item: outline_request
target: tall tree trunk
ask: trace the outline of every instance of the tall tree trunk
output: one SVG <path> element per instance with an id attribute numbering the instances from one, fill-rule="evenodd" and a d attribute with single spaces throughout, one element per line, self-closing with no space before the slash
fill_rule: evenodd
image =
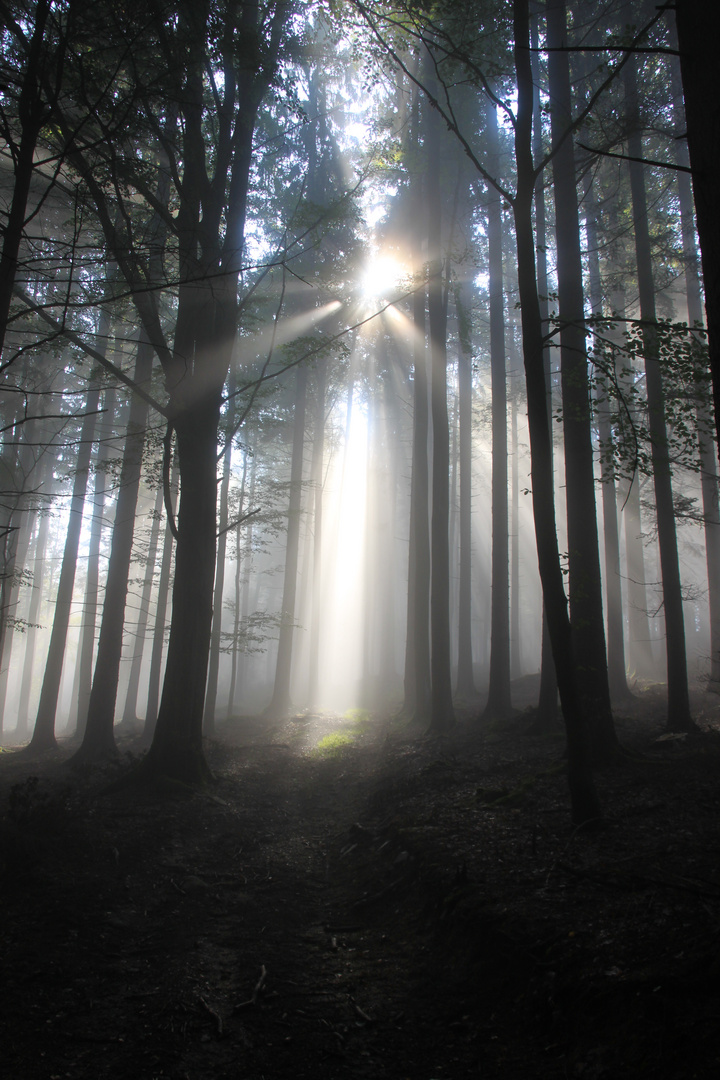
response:
<path id="1" fill-rule="evenodd" d="M 613 435 L 606 390 L 601 387 L 596 406 L 600 451 L 603 515 L 603 534 L 605 558 L 605 577 L 607 608 L 607 651 L 608 681 L 612 700 L 625 701 L 631 696 L 627 683 L 624 643 L 624 625 L 618 525 L 617 498 L 613 460 Z M 602 316 L 602 290 L 600 272 L 597 222 L 599 209 L 590 183 L 585 192 L 585 224 L 587 237 L 591 311 L 596 316 Z"/>
<path id="2" fill-rule="evenodd" d="M 716 432 L 720 444 L 720 205 L 717 195 L 717 178 L 720 173 L 720 102 L 717 92 L 717 42 L 720 35 L 720 7 L 691 0 L 675 0 L 675 12 L 685 108 L 687 138 L 698 233 L 700 243 L 713 391 Z"/>
<path id="3" fill-rule="evenodd" d="M 142 737 L 144 742 L 150 742 L 153 736 L 157 720 L 160 691 L 160 680 L 165 638 L 167 604 L 170 588 L 170 580 L 174 538 L 171 526 L 168 521 L 165 531 L 159 576 L 148 688 L 145 723 Z M 176 495 L 178 487 L 178 469 L 176 461 L 172 469 L 170 484 L 171 495 Z"/>
<path id="4" fill-rule="evenodd" d="M 512 712 L 510 681 L 509 559 L 507 408 L 507 383 L 505 337 L 501 198 L 492 186 L 488 193 L 489 200 L 487 215 L 490 316 L 490 341 L 492 408 L 492 552 L 491 595 L 491 649 L 489 691 L 483 718 L 507 718 Z M 492 171 L 496 172 L 500 157 L 496 105 L 488 99 L 486 109 L 488 153 Z"/>
<path id="5" fill-rule="evenodd" d="M 314 503 L 313 516 L 313 541 L 311 605 L 308 702 L 311 709 L 317 709 L 319 702 L 319 675 L 320 639 L 322 615 L 321 607 L 322 595 L 322 532 L 323 510 L 323 476 L 326 386 L 327 376 L 327 359 L 324 355 L 317 363 L 315 383 L 315 410 L 311 476 Z"/>
<path id="6" fill-rule="evenodd" d="M 537 714 L 531 730 L 540 733 L 553 730 L 558 719 L 558 688 L 551 641 L 543 600 L 543 609 L 541 629 L 541 672 Z M 536 262 L 537 284 L 542 329 L 545 336 L 549 330 L 549 290 L 547 266 L 547 235 L 544 178 L 542 174 L 537 177 L 534 194 L 536 245 Z M 543 156 L 543 123 L 540 94 L 539 37 L 538 26 L 539 16 L 536 11 L 532 16 L 531 33 L 532 50 L 531 61 L 533 88 L 532 140 L 534 157 L 539 162 Z M 546 387 L 546 400 L 549 428 L 552 433 L 552 380 L 550 350 L 546 341 L 543 351 L 543 358 Z M 551 434 L 550 451 L 552 469 L 554 456 Z"/>
<path id="7" fill-rule="evenodd" d="M 122 719 L 122 724 L 133 731 L 137 724 L 139 687 L 154 578 L 163 502 L 163 488 L 159 486 L 153 508 L 145 571 L 136 631 L 134 636 L 131 666 Z"/>
<path id="8" fill-rule="evenodd" d="M 698 425 L 700 430 L 699 445 L 707 572 L 710 632 L 710 683 L 720 685 L 720 509 L 718 496 L 717 453 L 714 441 L 708 434 L 712 424 L 712 413 L 701 386 L 697 400 Z M 688 173 L 680 171 L 677 175 L 678 194 L 680 202 L 682 241 L 688 315 L 688 326 L 703 325 L 702 295 L 696 246 L 691 180 Z M 680 134 L 674 141 L 676 162 L 685 168 L 690 164 L 687 147 L 680 137 L 685 128 L 685 118 L 682 104 L 682 90 L 678 65 L 673 63 L 671 67 L 675 126 Z"/>
<path id="9" fill-rule="evenodd" d="M 15 636 L 14 629 L 18 606 L 22 573 L 25 568 L 32 530 L 33 518 L 32 512 L 27 506 L 17 505 L 16 509 L 19 513 L 14 514 L 11 521 L 20 520 L 11 526 L 13 530 L 11 547 L 12 551 L 11 558 L 6 561 L 4 572 L 10 579 L 4 602 L 6 608 L 5 619 L 10 621 L 9 632 L 3 636 L 2 651 L 2 658 L 0 662 L 0 740 L 2 737 L 7 697 L 7 691 Z M 25 483 L 26 469 L 20 466 L 21 482 Z M 19 494 L 18 503 L 24 502 L 22 490 Z"/>
<path id="10" fill-rule="evenodd" d="M 274 688 L 271 701 L 264 714 L 270 717 L 282 717 L 292 709 L 290 690 L 298 567 L 301 514 L 307 384 L 307 367 L 302 364 L 297 367 L 296 382 L 293 437 L 284 581 Z"/>
<path id="11" fill-rule="evenodd" d="M 630 670 L 640 677 L 654 677 L 657 666 L 654 659 L 647 601 L 643 527 L 640 499 L 640 477 L 637 472 L 630 480 L 622 478 L 618 485 L 624 533 L 627 592 L 627 652 Z M 622 268 L 618 265 L 612 268 L 616 284 L 610 298 L 611 317 L 617 320 L 618 326 L 608 331 L 610 339 L 620 349 L 624 347 L 626 311 L 625 291 L 621 283 L 624 276 Z M 627 402 L 632 401 L 631 384 L 634 376 L 629 372 L 621 371 L 619 376 L 621 389 Z M 618 235 L 620 228 L 616 202 L 609 204 L 609 230 L 612 235 Z"/>
<path id="12" fill-rule="evenodd" d="M 629 126 L 628 145 L 629 161 L 641 321 L 643 326 L 646 384 L 653 478 L 656 504 L 666 638 L 668 697 L 668 725 L 673 730 L 693 730 L 695 726 L 690 711 L 684 620 L 668 441 L 665 414 L 663 382 L 655 330 L 656 318 L 652 255 L 649 232 L 637 95 L 635 59 L 631 57 L 624 69 L 627 120 Z"/>
<path id="13" fill-rule="evenodd" d="M 231 675 L 227 703 L 226 718 L 231 719 L 237 683 L 239 636 L 241 621 L 241 609 L 240 604 L 241 596 L 242 554 L 242 519 L 244 510 L 248 460 L 248 451 L 246 447 L 243 453 L 243 467 L 238 506 L 238 519 L 235 529 L 235 539 L 236 551 L 234 581 L 234 600 L 233 631 L 231 655 Z"/>
<path id="14" fill-rule="evenodd" d="M 222 632 L 223 599 L 228 525 L 228 505 L 232 458 L 232 436 L 228 433 L 223 454 L 223 472 L 220 490 L 219 527 L 213 597 L 213 615 L 203 729 L 205 735 L 214 735 Z"/>
<path id="15" fill-rule="evenodd" d="M 517 77 L 518 99 L 515 133 L 515 151 L 517 170 L 517 189 L 513 204 L 517 242 L 518 275 L 523 333 L 523 352 L 526 380 L 531 457 L 531 478 L 534 516 L 539 568 L 567 736 L 569 781 L 573 818 L 578 823 L 585 823 L 600 817 L 600 808 L 590 766 L 587 726 L 578 690 L 572 638 L 556 532 L 550 431 L 547 412 L 547 395 L 543 353 L 543 337 L 536 276 L 532 212 L 533 195 L 536 179 L 531 147 L 533 88 L 530 55 L 528 0 L 514 0 L 513 8 L 515 65 Z"/>
<path id="16" fill-rule="evenodd" d="M 610 760 L 617 748 L 609 691 L 600 570 L 587 356 L 585 341 L 584 304 L 576 176 L 573 141 L 565 136 L 572 121 L 571 90 L 567 43 L 566 0 L 548 0 L 546 11 L 549 52 L 548 66 L 551 104 L 551 127 L 553 144 L 558 147 L 553 159 L 553 178 L 556 224 L 561 371 L 568 533 L 569 600 L 576 661 L 582 673 L 581 690 L 590 727 L 593 753 L 598 762 Z"/>
<path id="17" fill-rule="evenodd" d="M 114 388 L 107 388 L 103 395 L 104 410 L 100 425 L 93 495 L 93 508 L 90 531 L 86 583 L 78 665 L 78 682 L 76 708 L 76 736 L 82 739 L 86 727 L 92 680 L 98 601 L 100 550 L 108 482 L 107 467 L 109 460 L 108 441 L 112 432 L 116 403 L 116 393 Z"/>
<path id="18" fill-rule="evenodd" d="M 148 780 L 163 774 L 181 782 L 204 782 L 211 776 L 202 751 L 202 723 L 212 620 L 212 597 L 215 565 L 217 433 L 224 389 L 238 327 L 238 290 L 257 111 L 273 77 L 290 4 L 276 0 L 267 24 L 262 21 L 258 0 L 222 7 L 214 24 L 222 43 L 212 62 L 221 57 L 225 88 L 213 96 L 207 93 L 206 72 L 214 46 L 208 41 L 209 3 L 204 1 L 184 6 L 174 27 L 158 26 L 169 51 L 175 50 L 182 91 L 177 103 L 181 121 L 177 138 L 161 138 L 162 153 L 178 154 L 174 163 L 183 180 L 176 188 L 178 256 L 177 314 L 172 349 L 164 338 L 155 294 L 128 255 L 126 232 L 133 225 L 128 212 L 119 230 L 110 220 L 106 198 L 88 162 L 78 153 L 72 158 L 93 193 L 108 241 L 113 246 L 149 340 L 153 341 L 162 365 L 169 399 L 166 411 L 177 441 L 181 486 L 172 618 L 163 692 L 152 745 L 140 769 Z M 203 119 L 205 107 L 216 108 L 213 153 L 208 155 L 207 129 Z M 163 229 L 159 226 L 154 249 L 162 256 Z M 151 265 L 147 271 L 153 284 L 163 280 Z M 237 50 L 233 43 L 239 38 L 253 47 Z M 169 185 L 172 168 L 161 166 Z"/>
<path id="19" fill-rule="evenodd" d="M 426 176 L 426 189 L 428 224 L 428 315 L 431 351 L 431 409 L 433 440 L 432 447 L 431 574 L 430 620 L 431 644 L 431 730 L 438 732 L 452 727 L 455 721 L 452 697 L 449 612 L 449 432 L 447 402 L 447 385 L 446 314 L 443 293 L 442 252 L 442 206 L 440 182 L 441 133 L 440 118 L 435 109 L 429 109 L 426 121 L 428 164 Z"/>
<path id="20" fill-rule="evenodd" d="M 407 626 L 407 653 L 405 691 L 405 709 L 416 724 L 424 726 L 430 722 L 430 590 L 429 479 L 429 407 L 428 362 L 426 342 L 426 269 L 422 260 L 422 240 L 416 225 L 422 221 L 423 194 L 421 175 L 413 177 L 412 205 L 416 228 L 411 237 L 414 282 L 412 347 L 413 353 L 413 414 Z"/>
<path id="21" fill-rule="evenodd" d="M 22 76 L 18 104 L 18 116 L 21 127 L 20 139 L 14 150 L 14 178 L 12 199 L 3 227 L 3 237 L 0 252 L 0 355 L 3 349 L 12 297 L 17 274 L 19 256 L 26 219 L 28 199 L 35 170 L 35 153 L 39 134 L 48 117 L 48 108 L 41 85 L 45 62 L 43 43 L 47 21 L 53 4 L 50 0 L 38 0 L 34 12 L 34 25 L 27 47 L 25 68 Z"/>
<path id="22" fill-rule="evenodd" d="M 521 647 L 521 626 L 519 600 L 520 596 L 520 543 L 519 480 L 518 410 L 518 400 L 516 391 L 511 398 L 511 453 L 512 457 L 511 480 L 511 543 L 510 570 L 511 592 L 510 617 L 511 679 L 518 679 L 522 676 Z"/>
<path id="23" fill-rule="evenodd" d="M 178 413 L 174 422 L 181 487 L 177 527 L 177 543 L 172 601 L 172 616 L 162 696 L 152 744 L 146 759 L 149 769 L 186 783 L 204 783 L 211 777 L 202 749 L 202 719 L 204 708 L 208 657 L 212 620 L 212 601 L 216 548 L 217 430 L 220 411 L 220 391 L 201 400 L 201 404 Z"/>
<path id="24" fill-rule="evenodd" d="M 22 490 L 22 481 L 19 475 L 19 429 L 22 419 L 22 414 L 19 395 L 14 395 L 17 399 L 12 410 L 12 415 L 7 417 L 6 426 L 11 435 L 3 443 L 0 453 L 0 489 L 11 494 L 0 501 L 0 548 L 2 559 L 0 570 L 0 656 L 4 650 L 5 643 L 11 611 L 10 598 L 14 577 L 14 567 L 17 538 L 17 529 L 12 520 L 17 507 L 17 498 Z"/>
<path id="25" fill-rule="evenodd" d="M 148 415 L 148 403 L 138 395 L 133 394 L 131 398 L 112 537 L 96 660 L 88 708 L 87 721 L 82 742 L 73 760 L 80 762 L 97 761 L 117 753 L 113 729 L 122 649 L 124 619 L 137 504 L 142 466 L 142 459 Z M 151 346 L 142 335 L 137 351 L 134 373 L 134 381 L 142 387 L 149 383 L 152 371 L 153 353 Z"/>
<path id="26" fill-rule="evenodd" d="M 32 752 L 50 749 L 56 747 L 55 730 L 55 721 L 75 577 L 86 490 L 94 435 L 100 398 L 99 387 L 90 387 L 85 402 L 85 415 L 81 428 L 66 538 L 55 604 L 55 610 L 48 653 L 35 726 L 29 748 Z"/>
<path id="27" fill-rule="evenodd" d="M 624 480 L 620 487 L 620 502 L 623 507 L 628 595 L 628 644 L 632 671 L 643 677 L 651 677 L 656 669 L 653 656 L 651 634 L 647 602 L 643 525 L 640 498 L 640 478 L 637 472 L 630 482 Z"/>
<path id="28" fill-rule="evenodd" d="M 466 280 L 457 280 L 454 293 L 458 330 L 458 393 L 459 397 L 460 537 L 458 619 L 458 662 L 456 690 L 458 697 L 468 700 L 476 697 L 473 669 L 471 616 L 472 604 L 472 424 L 473 420 L 472 373 L 472 328 L 469 307 L 466 300 L 467 284 Z"/>
<path id="29" fill-rule="evenodd" d="M 35 543 L 32 588 L 28 616 L 28 625 L 18 706 L 16 741 L 24 741 L 28 732 L 29 708 L 38 622 L 43 594 L 43 572 L 50 520 L 50 513 L 47 509 L 40 519 Z"/>

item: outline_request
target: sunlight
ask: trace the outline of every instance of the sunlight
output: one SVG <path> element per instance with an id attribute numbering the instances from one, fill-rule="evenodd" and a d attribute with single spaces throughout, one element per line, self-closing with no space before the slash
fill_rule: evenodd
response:
<path id="1" fill-rule="evenodd" d="M 389 255 L 378 255 L 367 264 L 360 278 L 360 287 L 363 298 L 367 300 L 377 300 L 398 289 L 399 285 L 405 274 L 404 268 L 398 260 Z"/>
<path id="2" fill-rule="evenodd" d="M 323 559 L 324 575 L 323 595 L 324 627 L 322 642 L 321 695 L 324 706 L 344 710 L 357 704 L 356 698 L 361 676 L 362 661 L 364 560 L 367 466 L 367 416 L 358 396 L 355 401 L 347 439 L 339 454 L 333 459 L 326 482 L 326 490 L 334 496 L 328 499 Z"/>

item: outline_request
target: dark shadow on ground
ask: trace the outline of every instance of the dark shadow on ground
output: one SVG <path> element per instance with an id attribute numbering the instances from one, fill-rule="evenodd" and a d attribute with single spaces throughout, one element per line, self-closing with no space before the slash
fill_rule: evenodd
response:
<path id="1" fill-rule="evenodd" d="M 107 790 L 132 760 L 135 744 L 125 741 L 120 763 L 73 774 L 52 755 L 34 762 L 0 754 L 0 930 L 3 970 L 0 998 L 3 1075 L 24 1080 L 123 1078 L 229 1079 L 384 1078 L 709 1077 L 720 1066 L 720 818 L 718 697 L 698 696 L 694 710 L 705 731 L 698 738 L 667 738 L 662 696 L 646 687 L 617 725 L 624 744 L 644 757 L 598 775 L 608 826 L 592 836 L 571 828 L 560 737 L 527 738 L 528 713 L 486 728 L 469 713 L 450 738 L 424 739 L 382 717 L 307 715 L 272 725 L 247 717 L 221 727 L 207 752 L 218 783 L 199 794 Z"/>

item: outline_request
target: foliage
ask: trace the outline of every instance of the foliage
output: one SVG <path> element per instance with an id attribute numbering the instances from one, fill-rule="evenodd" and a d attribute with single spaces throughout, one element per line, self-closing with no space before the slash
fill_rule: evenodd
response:
<path id="1" fill-rule="evenodd" d="M 637 320 L 624 320 L 622 325 L 615 320 L 592 318 L 588 320 L 588 330 L 593 332 L 591 357 L 596 369 L 596 406 L 609 408 L 613 430 L 613 442 L 600 448 L 616 475 L 631 478 L 637 470 L 646 475 L 652 475 L 651 448 L 644 383 L 644 366 L 646 362 L 659 362 L 662 373 L 668 434 L 668 450 L 672 464 L 696 472 L 700 470 L 699 442 L 713 439 L 710 372 L 705 332 L 671 320 L 660 320 L 650 327 Z"/>

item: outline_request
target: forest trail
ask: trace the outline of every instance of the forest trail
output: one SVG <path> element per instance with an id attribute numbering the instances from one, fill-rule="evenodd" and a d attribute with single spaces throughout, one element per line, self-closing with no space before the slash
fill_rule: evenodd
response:
<path id="1" fill-rule="evenodd" d="M 452 739 L 413 738 L 396 723 L 362 716 L 301 716 L 270 727 L 256 719 L 228 726 L 207 749 L 218 783 L 206 792 L 153 795 L 106 790 L 115 769 L 76 777 L 59 764 L 0 757 L 3 988 L 0 1004 L 5 1075 L 17 1080 L 113 1078 L 376 1078 L 710 1076 L 718 1065 L 719 880 L 718 704 L 703 698 L 705 733 L 697 739 L 655 741 L 663 733 L 657 697 L 649 693 L 620 727 L 625 741 L 649 759 L 600 775 L 609 827 L 590 837 L 570 827 L 559 739 L 523 738 L 524 716 L 495 728 L 463 723 Z"/>

